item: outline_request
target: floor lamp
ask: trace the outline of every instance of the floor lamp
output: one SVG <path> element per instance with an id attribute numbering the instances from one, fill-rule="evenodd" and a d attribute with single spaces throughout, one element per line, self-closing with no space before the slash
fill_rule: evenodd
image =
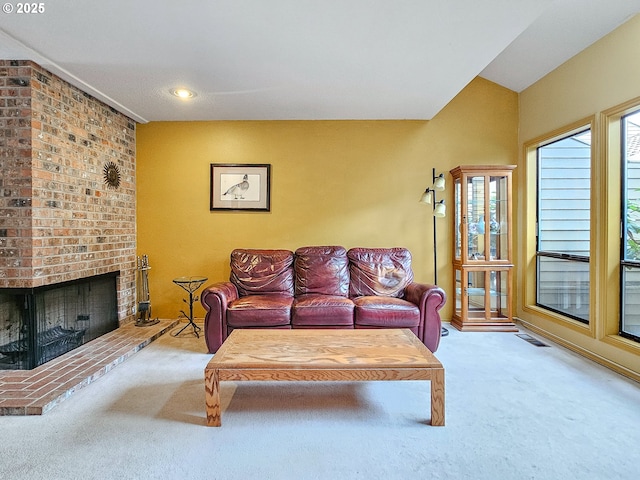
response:
<path id="1" fill-rule="evenodd" d="M 420 199 L 420 203 L 433 206 L 433 254 L 434 276 L 434 284 L 438 285 L 437 275 L 438 271 L 437 256 L 437 218 L 441 218 L 446 216 L 446 205 L 444 199 L 437 200 L 437 191 L 443 191 L 445 188 L 445 178 L 443 172 L 436 176 L 436 169 L 433 167 L 432 174 L 432 186 L 426 189 Z M 443 336 L 447 335 L 448 331 L 446 328 L 442 327 L 441 334 Z"/>

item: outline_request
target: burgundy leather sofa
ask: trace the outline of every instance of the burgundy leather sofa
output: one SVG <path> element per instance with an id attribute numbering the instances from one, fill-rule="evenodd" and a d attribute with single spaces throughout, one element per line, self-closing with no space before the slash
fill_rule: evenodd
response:
<path id="1" fill-rule="evenodd" d="M 207 346 L 210 353 L 216 352 L 234 328 L 329 328 L 333 329 L 374 328 L 410 328 L 433 353 L 438 348 L 441 332 L 441 321 L 439 312 L 446 300 L 445 292 L 439 287 L 414 282 L 410 252 L 404 248 L 353 248 L 349 250 L 339 246 L 313 246 L 300 248 L 294 252 L 282 250 L 235 249 L 230 256 L 231 270 L 230 281 L 209 285 L 201 293 L 200 300 L 205 310 L 204 329 Z"/>

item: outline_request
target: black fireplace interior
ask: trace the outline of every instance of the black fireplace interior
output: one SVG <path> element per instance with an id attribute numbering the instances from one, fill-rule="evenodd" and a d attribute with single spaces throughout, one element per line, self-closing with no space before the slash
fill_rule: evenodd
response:
<path id="1" fill-rule="evenodd" d="M 118 327 L 116 279 L 120 272 L 114 272 L 106 274 L 32 289 L 0 289 L 0 369 L 13 369 L 28 370 L 43 364 Z"/>

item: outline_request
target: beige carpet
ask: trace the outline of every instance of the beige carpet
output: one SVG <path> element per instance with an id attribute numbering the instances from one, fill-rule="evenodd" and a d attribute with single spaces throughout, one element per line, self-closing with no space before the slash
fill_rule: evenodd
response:
<path id="1" fill-rule="evenodd" d="M 429 382 L 299 383 L 221 383 L 223 427 L 205 428 L 203 370 L 209 358 L 202 339 L 164 336 L 41 417 L 0 417 L 0 478 L 13 479 L 381 479 L 637 479 L 640 469 L 640 385 L 546 341 L 551 347 L 536 347 L 511 333 L 462 333 L 450 328 L 450 335 L 443 339 L 437 355 L 446 367 L 446 427 L 429 427 Z"/>

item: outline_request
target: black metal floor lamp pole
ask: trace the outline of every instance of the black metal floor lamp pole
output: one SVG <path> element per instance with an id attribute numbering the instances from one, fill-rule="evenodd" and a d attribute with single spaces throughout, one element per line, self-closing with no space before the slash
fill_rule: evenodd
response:
<path id="1" fill-rule="evenodd" d="M 434 285 L 438 286 L 438 275 L 437 252 L 437 224 L 435 215 L 433 218 L 433 248 L 434 270 Z"/>
<path id="2" fill-rule="evenodd" d="M 445 217 L 445 204 L 444 200 L 437 201 L 436 194 L 436 190 L 444 190 L 445 182 L 443 173 L 437 176 L 435 166 L 432 170 L 432 187 L 426 189 L 420 200 L 421 203 L 429 204 L 432 205 L 433 211 L 433 257 L 434 279 L 434 285 L 438 286 L 438 272 L 437 249 L 437 217 Z M 441 335 L 444 336 L 449 333 L 447 329 L 443 327 L 441 329 Z"/>

